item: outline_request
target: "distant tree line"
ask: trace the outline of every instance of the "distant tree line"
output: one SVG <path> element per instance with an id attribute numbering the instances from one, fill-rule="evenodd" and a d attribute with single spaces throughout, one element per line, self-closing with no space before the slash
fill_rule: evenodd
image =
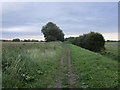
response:
<path id="1" fill-rule="evenodd" d="M 18 38 L 11 40 L 14 42 L 20 42 L 20 39 Z"/>
<path id="2" fill-rule="evenodd" d="M 33 40 L 27 39 L 29 40 L 25 39 L 24 38 L 23 42 L 39 42 L 39 40 Z"/>
<path id="3" fill-rule="evenodd" d="M 13 38 L 12 42 L 39 42 L 39 40 L 37 40 L 31 39 L 33 40 L 28 39 L 27 41 L 27 39 L 21 40 L 18 38 L 14 39 Z M 42 42 L 41 40 L 40 42 Z"/>
<path id="4" fill-rule="evenodd" d="M 120 42 L 120 40 L 116 41 L 118 40 L 108 40 L 105 42 Z"/>
<path id="5" fill-rule="evenodd" d="M 67 41 L 73 44 L 81 47 L 87 49 L 91 51 L 97 52 L 101 51 L 105 49 L 104 44 L 105 44 L 105 40 L 103 36 L 102 35 L 102 34 L 95 32 L 89 32 L 91 33 L 81 35 L 78 37 L 71 37 L 64 39 Z"/>

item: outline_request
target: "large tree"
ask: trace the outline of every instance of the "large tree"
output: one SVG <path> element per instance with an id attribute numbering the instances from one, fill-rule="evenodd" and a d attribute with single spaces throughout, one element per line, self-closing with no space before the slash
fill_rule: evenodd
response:
<path id="1" fill-rule="evenodd" d="M 57 25 L 51 22 L 49 22 L 44 26 L 42 28 L 42 30 L 41 30 L 44 35 L 45 39 L 47 42 L 54 41 L 64 41 L 64 34 L 61 29 L 57 26 L 55 26 Z"/>

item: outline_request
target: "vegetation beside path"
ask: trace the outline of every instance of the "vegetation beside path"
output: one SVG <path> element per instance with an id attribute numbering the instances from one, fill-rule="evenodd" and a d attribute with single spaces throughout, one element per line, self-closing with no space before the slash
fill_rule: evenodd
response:
<path id="1" fill-rule="evenodd" d="M 77 77 L 77 87 L 82 88 L 89 88 L 87 87 L 94 88 L 113 88 L 118 86 L 118 62 L 116 61 L 101 55 L 98 53 L 92 52 L 87 50 L 71 44 L 69 44 L 69 46 L 71 50 L 71 53 L 72 57 L 71 55 L 73 62 L 73 67 L 76 75 L 77 75 L 76 79 Z"/>
<path id="2" fill-rule="evenodd" d="M 118 64 L 117 60 L 114 60 L 98 53 L 93 52 L 71 44 L 60 42 L 50 42 L 44 43 L 36 42 L 38 43 L 31 42 L 33 43 L 11 42 L 4 42 L 2 48 L 2 63 L 3 75 L 2 80 L 3 88 L 90 88 L 108 88 L 117 87 L 118 85 Z"/>
<path id="3" fill-rule="evenodd" d="M 17 43 L 3 43 L 2 52 L 2 60 L 3 78 L 3 83 L 2 81 L 3 87 L 8 88 L 27 88 L 49 88 L 54 87 L 54 86 L 56 82 L 55 78 L 57 73 L 58 73 L 59 66 L 59 62 L 62 55 L 63 50 L 64 50 L 61 42 L 40 43 L 19 43 L 15 42 Z"/>

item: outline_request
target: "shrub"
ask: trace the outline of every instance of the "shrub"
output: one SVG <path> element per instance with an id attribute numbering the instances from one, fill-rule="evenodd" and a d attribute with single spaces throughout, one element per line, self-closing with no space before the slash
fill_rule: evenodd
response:
<path id="1" fill-rule="evenodd" d="M 85 48 L 90 50 L 93 51 L 98 52 L 105 49 L 104 47 L 105 41 L 103 36 L 101 35 L 103 34 L 92 32 L 91 32 L 87 34 L 85 40 L 85 45 L 84 43 Z"/>
<path id="2" fill-rule="evenodd" d="M 77 37 L 74 39 L 74 43 L 72 43 L 86 49 L 97 52 L 101 51 L 105 49 L 104 45 L 105 43 L 104 36 L 103 38 L 102 34 L 93 32 L 90 32 L 90 33 L 82 35 L 82 36 Z"/>

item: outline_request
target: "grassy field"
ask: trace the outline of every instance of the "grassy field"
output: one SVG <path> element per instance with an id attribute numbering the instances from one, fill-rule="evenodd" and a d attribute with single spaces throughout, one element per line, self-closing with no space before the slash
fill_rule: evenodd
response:
<path id="1" fill-rule="evenodd" d="M 33 43 L 17 42 L 3 42 L 2 51 L 2 63 L 3 75 L 2 80 L 3 78 L 2 87 L 5 88 L 34 88 L 78 88 L 76 87 L 83 88 L 89 88 L 87 87 L 94 88 L 108 88 L 117 87 L 118 85 L 118 63 L 116 58 L 114 58 L 118 56 L 114 56 L 112 59 L 110 55 L 106 54 L 106 52 L 110 52 L 115 55 L 119 54 L 117 52 L 117 47 L 113 49 L 114 44 L 106 43 L 106 51 L 101 53 L 95 53 L 84 49 L 74 45 L 60 42 L 51 42 L 47 43 L 41 42 L 43 43 L 37 42 L 38 43 L 31 42 Z"/>
<path id="2" fill-rule="evenodd" d="M 118 85 L 118 62 L 116 61 L 103 56 L 98 53 L 95 53 L 84 49 L 70 44 L 69 47 L 71 48 L 71 52 L 73 63 L 74 72 L 76 73 L 77 77 L 76 76 L 77 80 L 77 87 L 84 88 L 89 88 L 87 87 L 96 88 L 106 88 L 117 87 Z"/>
<path id="3" fill-rule="evenodd" d="M 117 42 L 106 42 L 105 45 L 106 50 L 100 53 L 102 54 L 102 55 L 112 59 L 114 60 L 118 60 L 118 59 L 120 56 L 118 53 L 120 51 L 119 47 L 118 49 L 119 43 Z"/>
<path id="4" fill-rule="evenodd" d="M 2 52 L 2 59 L 3 79 L 3 87 L 15 87 L 13 88 L 22 87 L 39 88 L 39 87 L 41 88 L 45 87 L 49 88 L 50 87 L 55 87 L 53 86 L 56 82 L 55 77 L 57 72 L 59 68 L 59 60 L 63 51 L 63 48 L 62 43 L 58 42 L 53 42 L 49 43 L 3 43 Z"/>

